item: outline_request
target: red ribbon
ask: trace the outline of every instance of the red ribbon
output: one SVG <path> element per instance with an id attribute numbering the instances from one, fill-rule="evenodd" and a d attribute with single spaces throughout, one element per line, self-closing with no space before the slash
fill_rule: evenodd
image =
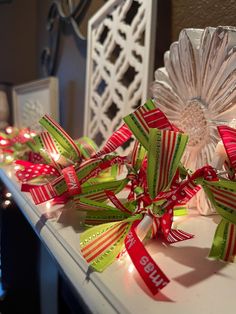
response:
<path id="1" fill-rule="evenodd" d="M 39 176 L 48 176 L 46 175 L 54 176 L 58 176 L 60 175 L 57 169 L 49 165 L 41 164 L 35 164 L 27 161 L 19 160 L 18 160 L 14 163 L 25 167 L 23 168 L 25 169 L 16 171 L 16 175 L 18 179 L 22 182 L 25 182 L 34 179 Z"/>
<path id="2" fill-rule="evenodd" d="M 135 224 L 133 224 L 125 240 L 125 246 L 128 253 L 135 267 L 146 284 L 154 296 L 159 291 L 166 286 L 169 282 L 169 280 L 163 272 L 158 266 L 147 251 L 142 243 L 139 239 L 135 231 Z"/>
<path id="3" fill-rule="evenodd" d="M 81 187 L 78 179 L 74 168 L 75 167 L 71 166 L 64 168 L 62 171 L 62 173 L 65 179 L 65 181 L 67 185 L 70 196 L 71 196 L 82 193 L 81 192 Z"/>
<path id="4" fill-rule="evenodd" d="M 117 208 L 121 211 L 129 214 L 132 214 L 132 212 L 125 207 L 119 199 L 118 199 L 113 191 L 105 191 L 106 194 L 109 199 L 115 206 Z"/>

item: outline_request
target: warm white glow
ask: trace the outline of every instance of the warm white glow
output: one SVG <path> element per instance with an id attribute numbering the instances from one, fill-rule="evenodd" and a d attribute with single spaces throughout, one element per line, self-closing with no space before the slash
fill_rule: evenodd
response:
<path id="1" fill-rule="evenodd" d="M 128 272 L 131 273 L 134 271 L 134 266 L 135 265 L 131 264 L 130 265 L 128 268 Z"/>
<path id="2" fill-rule="evenodd" d="M 173 216 L 173 220 L 174 222 L 180 220 L 181 216 Z"/>
<path id="3" fill-rule="evenodd" d="M 9 192 L 7 192 L 6 195 L 7 198 L 9 198 L 13 195 Z"/>
<path id="4" fill-rule="evenodd" d="M 60 158 L 60 154 L 54 153 L 50 153 L 51 156 L 54 160 L 56 163 Z"/>
<path id="5" fill-rule="evenodd" d="M 7 206 L 11 204 L 11 201 L 9 200 L 5 200 L 4 204 Z"/>
<path id="6" fill-rule="evenodd" d="M 13 161 L 13 157 L 11 155 L 7 155 L 6 157 L 6 161 L 11 162 L 9 161 Z"/>
<path id="7" fill-rule="evenodd" d="M 6 133 L 9 134 L 11 134 L 13 132 L 13 128 L 11 127 L 7 127 L 6 129 Z"/>
<path id="8" fill-rule="evenodd" d="M 24 136 L 25 138 L 29 139 L 30 138 L 30 134 L 29 133 L 25 133 Z"/>
<path id="9" fill-rule="evenodd" d="M 31 131 L 30 133 L 31 137 L 33 137 L 37 135 L 35 132 Z"/>
<path id="10" fill-rule="evenodd" d="M 17 164 L 14 168 L 16 171 L 20 169 L 21 167 L 18 165 Z"/>
<path id="11" fill-rule="evenodd" d="M 12 172 L 11 171 L 7 171 L 7 174 L 9 178 L 12 178 Z"/>
<path id="12" fill-rule="evenodd" d="M 7 141 L 3 139 L 1 139 L 0 142 L 1 145 L 6 145 L 7 143 Z"/>
<path id="13" fill-rule="evenodd" d="M 46 208 L 49 209 L 51 208 L 51 203 L 49 202 L 46 203 Z"/>

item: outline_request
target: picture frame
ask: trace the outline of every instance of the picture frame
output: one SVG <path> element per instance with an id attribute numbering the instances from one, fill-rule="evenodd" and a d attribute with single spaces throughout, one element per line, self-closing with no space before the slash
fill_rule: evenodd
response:
<path id="1" fill-rule="evenodd" d="M 48 114 L 55 120 L 59 122 L 59 107 L 58 84 L 58 79 L 55 77 L 50 77 L 34 81 L 24 84 L 13 87 L 13 109 L 14 125 L 19 128 L 29 127 L 36 131 L 41 131 L 42 129 L 38 122 L 43 115 Z"/>

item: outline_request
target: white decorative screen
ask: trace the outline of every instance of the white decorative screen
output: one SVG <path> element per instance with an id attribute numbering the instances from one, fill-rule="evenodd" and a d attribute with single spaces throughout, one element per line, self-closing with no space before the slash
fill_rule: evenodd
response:
<path id="1" fill-rule="evenodd" d="M 96 14 L 91 20 L 89 24 L 88 37 L 88 50 L 87 73 L 86 98 L 85 121 L 84 134 L 94 139 L 99 146 L 103 145 L 105 141 L 117 127 L 121 125 L 123 117 L 135 109 L 145 101 L 147 97 L 149 84 L 152 79 L 153 71 L 153 50 L 155 46 L 155 40 L 156 0 L 110 0 Z"/>

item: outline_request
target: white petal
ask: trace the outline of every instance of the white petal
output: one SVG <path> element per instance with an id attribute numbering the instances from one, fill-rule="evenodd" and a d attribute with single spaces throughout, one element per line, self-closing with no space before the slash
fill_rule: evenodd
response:
<path id="1" fill-rule="evenodd" d="M 228 44 L 229 40 L 229 33 L 227 29 L 219 27 L 214 30 L 211 28 L 206 28 L 203 36 L 201 45 L 200 50 L 200 56 L 202 56 L 201 72 L 202 86 L 202 97 L 204 100 L 207 98 L 207 94 L 213 81 L 215 77 L 219 71 L 221 66 L 224 61 L 229 50 Z"/>
<path id="2" fill-rule="evenodd" d="M 236 63 L 236 47 L 233 47 L 229 52 L 221 66 L 212 83 L 208 91 L 206 98 L 206 102 L 209 103 L 211 102 L 214 103 L 216 98 L 218 97 L 219 93 L 224 93 L 224 88 L 228 89 L 231 88 L 232 83 L 235 81 Z"/>
<path id="3" fill-rule="evenodd" d="M 160 68 L 155 71 L 155 81 L 162 81 L 166 83 L 171 86 L 172 86 L 172 84 L 169 78 L 168 73 L 164 67 Z"/>
<path id="4" fill-rule="evenodd" d="M 151 87 L 152 95 L 152 96 L 157 104 L 157 105 L 167 116 L 170 120 L 174 119 L 175 120 L 178 115 L 181 111 L 184 105 L 182 101 L 169 85 L 167 84 L 163 81 L 158 81 L 160 82 L 154 82 Z"/>
<path id="5" fill-rule="evenodd" d="M 186 87 L 185 83 L 183 79 L 183 75 L 182 71 L 180 58 L 179 53 L 178 43 L 174 42 L 171 46 L 169 52 L 165 53 L 164 59 L 165 65 L 166 68 L 169 75 L 169 78 L 172 84 L 176 94 L 184 101 L 182 102 L 187 102 L 188 96 L 186 93 Z"/>
<path id="6" fill-rule="evenodd" d="M 188 34 L 187 30 L 183 30 L 180 34 L 179 39 L 179 53 L 181 65 L 182 73 L 183 77 L 181 78 L 184 80 L 186 88 L 185 93 L 187 93 L 189 99 L 195 98 L 195 97 L 199 96 L 197 92 L 197 81 L 198 79 L 197 74 L 195 57 L 196 55 L 196 50 L 191 41 Z"/>

